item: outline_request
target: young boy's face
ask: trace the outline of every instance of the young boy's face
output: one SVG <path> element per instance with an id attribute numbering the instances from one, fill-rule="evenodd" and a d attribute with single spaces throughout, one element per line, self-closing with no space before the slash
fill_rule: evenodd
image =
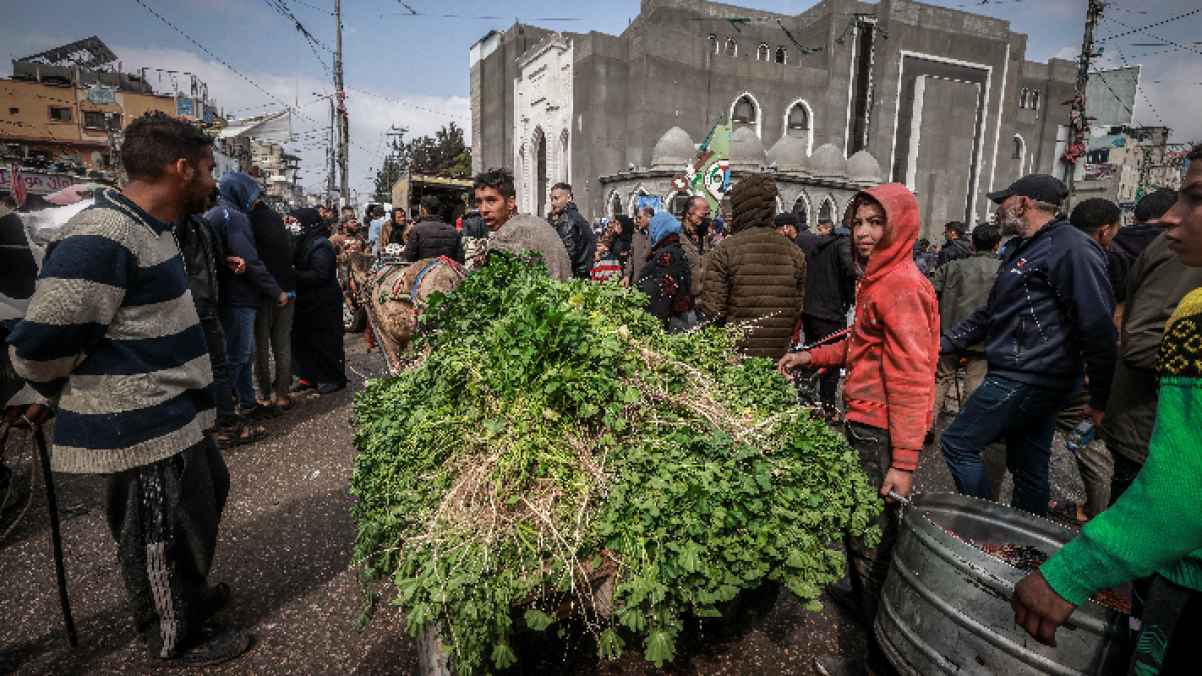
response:
<path id="1" fill-rule="evenodd" d="M 1185 265 L 1193 267 L 1202 267 L 1202 159 L 1191 161 L 1188 171 L 1184 178 L 1176 203 L 1160 220 L 1170 249 L 1178 256 Z"/>

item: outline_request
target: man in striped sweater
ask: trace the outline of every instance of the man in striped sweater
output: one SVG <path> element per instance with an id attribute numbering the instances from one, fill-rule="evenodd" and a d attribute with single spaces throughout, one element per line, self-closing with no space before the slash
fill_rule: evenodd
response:
<path id="1" fill-rule="evenodd" d="M 215 548 L 218 525 L 229 487 L 228 469 L 208 433 L 214 422 L 211 366 L 205 337 L 190 294 L 185 266 L 173 232 L 174 222 L 202 210 L 214 185 L 211 141 L 198 128 L 160 113 L 149 113 L 128 125 L 120 155 L 129 180 L 120 192 L 108 188 L 97 195 L 95 204 L 74 217 L 48 249 L 37 285 L 24 319 L 9 335 L 14 370 L 53 403 L 57 415 L 52 462 L 55 471 L 107 475 L 107 520 L 118 546 L 118 558 L 136 626 L 154 656 L 187 664 L 211 664 L 235 657 L 249 648 L 250 638 L 237 630 L 220 630 L 205 622 L 228 598 L 227 586 L 209 587 L 207 578 Z"/>

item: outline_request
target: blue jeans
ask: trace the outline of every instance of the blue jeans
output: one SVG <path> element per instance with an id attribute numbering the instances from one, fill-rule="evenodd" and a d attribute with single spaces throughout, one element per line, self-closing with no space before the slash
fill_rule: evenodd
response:
<path id="1" fill-rule="evenodd" d="M 1005 440 L 1007 467 L 1015 480 L 1011 506 L 1039 515 L 1046 514 L 1050 495 L 1049 480 L 1050 450 L 1058 412 L 1069 403 L 1074 390 L 1051 389 L 1024 383 L 990 373 L 965 404 L 960 414 L 942 435 L 940 443 L 945 459 L 960 493 L 989 500 L 996 500 L 981 457 L 984 447 L 999 440 Z"/>
<path id="2" fill-rule="evenodd" d="M 255 346 L 254 335 L 256 308 L 250 307 L 226 307 L 221 308 L 221 322 L 226 335 L 227 355 L 229 375 L 238 403 L 244 408 L 252 408 L 256 403 L 252 379 L 253 371 L 253 359 Z"/>

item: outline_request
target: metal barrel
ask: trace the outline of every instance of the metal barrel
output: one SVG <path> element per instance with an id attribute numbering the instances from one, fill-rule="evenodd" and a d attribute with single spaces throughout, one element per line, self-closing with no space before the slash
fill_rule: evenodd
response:
<path id="1" fill-rule="evenodd" d="M 1074 537 L 1074 532 L 1037 516 L 996 503 L 954 494 L 924 494 L 915 497 L 911 506 L 905 510 L 875 625 L 875 634 L 885 654 L 901 674 L 928 674 L 1087 675 L 1118 673 L 1122 670 L 1120 637 L 1125 630 L 1129 616 L 1090 602 L 1085 602 L 1057 632 L 1057 648 L 1039 644 L 1015 623 L 1010 601 L 1015 585 L 1026 573 L 966 542 L 1030 545 L 1050 554 Z"/>

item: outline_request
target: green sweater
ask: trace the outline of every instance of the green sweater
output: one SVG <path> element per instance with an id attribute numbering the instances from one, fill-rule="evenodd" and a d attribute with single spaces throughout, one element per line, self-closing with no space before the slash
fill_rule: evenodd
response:
<path id="1" fill-rule="evenodd" d="M 1040 568 L 1049 585 L 1066 600 L 1078 606 L 1096 592 L 1156 573 L 1183 587 L 1202 591 L 1202 287 L 1184 297 L 1166 327 L 1156 368 L 1160 375 L 1159 401 L 1154 431 L 1149 445 L 1147 462 L 1133 484 L 1114 505 L 1088 523 L 1080 536 L 1067 544 Z"/>

